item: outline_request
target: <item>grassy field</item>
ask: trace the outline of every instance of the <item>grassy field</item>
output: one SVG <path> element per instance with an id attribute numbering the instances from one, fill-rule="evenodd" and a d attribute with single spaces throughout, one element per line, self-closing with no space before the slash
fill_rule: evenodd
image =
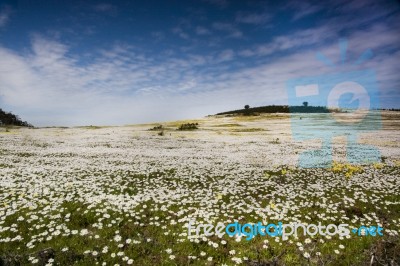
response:
<path id="1" fill-rule="evenodd" d="M 383 155 L 382 163 L 351 165 L 344 162 L 345 146 L 343 141 L 336 141 L 333 146 L 335 165 L 326 169 L 304 169 L 297 166 L 298 153 L 318 146 L 318 142 L 298 142 L 293 140 L 290 131 L 290 120 L 274 114 L 264 118 L 211 117 L 199 120 L 199 129 L 188 132 L 177 131 L 180 122 L 165 123 L 165 134 L 161 136 L 149 129 L 155 125 L 137 125 L 121 127 L 95 127 L 28 129 L 20 128 L 0 129 L 0 265 L 274 265 L 398 265 L 400 261 L 400 149 L 399 119 L 389 113 L 381 131 L 362 135 L 359 142 L 377 146 Z M 362 226 L 378 225 L 384 228 L 384 236 L 362 236 L 351 234 L 345 237 L 324 235 L 278 237 L 258 236 L 248 241 L 242 236 L 188 237 L 188 221 L 199 223 L 258 223 L 296 222 L 307 224 L 349 224 L 350 229 Z"/>

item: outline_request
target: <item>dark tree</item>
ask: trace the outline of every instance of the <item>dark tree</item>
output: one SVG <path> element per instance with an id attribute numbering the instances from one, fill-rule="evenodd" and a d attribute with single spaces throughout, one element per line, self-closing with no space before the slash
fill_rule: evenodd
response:
<path id="1" fill-rule="evenodd" d="M 226 112 L 216 113 L 219 115 L 228 115 L 233 114 L 231 115 L 239 114 L 250 115 L 248 114 L 255 113 L 329 113 L 329 111 L 327 107 L 319 106 L 309 106 L 305 107 L 304 105 L 299 106 L 277 105 L 271 105 L 269 106 L 252 107 L 250 113 L 250 109 L 245 109 L 235 110 Z"/>
<path id="2" fill-rule="evenodd" d="M 0 107 L 0 125 L 6 125 L 25 126 L 31 126 L 30 124 L 25 121 L 22 121 L 18 116 L 11 113 L 12 112 L 7 112 L 3 111 Z"/>
<path id="3" fill-rule="evenodd" d="M 308 102 L 306 100 L 304 103 L 303 101 L 303 106 L 306 107 L 308 107 Z"/>
<path id="4" fill-rule="evenodd" d="M 244 107 L 245 109 L 249 109 L 251 107 L 249 105 L 245 105 Z"/>

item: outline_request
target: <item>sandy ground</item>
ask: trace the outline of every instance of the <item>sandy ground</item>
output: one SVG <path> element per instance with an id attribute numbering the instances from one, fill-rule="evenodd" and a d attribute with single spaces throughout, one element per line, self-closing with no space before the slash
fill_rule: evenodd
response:
<path id="1" fill-rule="evenodd" d="M 13 135 L 15 139 L 45 143 L 50 142 L 59 146 L 60 150 L 66 148 L 67 141 L 80 142 L 107 143 L 112 146 L 124 145 L 123 143 L 139 140 L 132 146 L 136 149 L 144 149 L 143 156 L 149 153 L 153 156 L 160 154 L 164 156 L 182 157 L 182 150 L 193 156 L 207 157 L 222 156 L 235 162 L 238 158 L 246 163 L 258 165 L 295 165 L 300 153 L 307 150 L 321 148 L 322 139 L 311 137 L 305 140 L 299 140 L 293 133 L 293 121 L 297 120 L 301 122 L 311 117 L 304 129 L 304 133 L 317 131 L 319 135 L 330 134 L 333 129 L 330 125 L 332 121 L 325 115 L 318 114 L 310 115 L 298 115 L 294 118 L 287 114 L 264 114 L 259 116 L 243 116 L 239 117 L 225 116 L 211 116 L 200 119 L 182 121 L 123 126 L 117 127 L 85 127 L 63 128 L 13 129 L 6 133 L 4 128 L 1 129 L 0 136 Z M 398 161 L 400 157 L 400 112 L 383 112 L 381 129 L 369 131 L 361 131 L 358 135 L 357 143 L 372 145 L 379 149 L 383 158 Z M 347 132 L 345 130 L 332 138 L 333 154 L 334 160 L 346 161 Z M 181 123 L 199 123 L 199 130 L 183 131 L 176 130 Z M 159 130 L 153 131 L 148 130 L 157 125 L 164 125 L 164 136 L 158 136 Z M 7 145 L 7 138 L 3 138 L 3 144 Z M 298 120 L 300 116 L 304 120 Z"/>

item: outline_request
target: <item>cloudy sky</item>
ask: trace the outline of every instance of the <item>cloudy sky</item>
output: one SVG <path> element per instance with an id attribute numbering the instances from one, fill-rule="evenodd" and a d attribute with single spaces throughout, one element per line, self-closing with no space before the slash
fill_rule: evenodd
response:
<path id="1" fill-rule="evenodd" d="M 376 72 L 381 108 L 400 108 L 400 3 L 392 0 L 338 1 L 244 1 L 222 0 L 174 1 L 170 0 L 122 1 L 91 1 L 31 0 L 0 1 L 0 108 L 14 113 L 36 126 L 57 125 L 117 125 L 201 117 L 209 114 L 241 108 L 246 104 L 257 106 L 273 104 L 288 104 L 287 81 L 296 78 L 370 69 Z M 347 55 L 343 57 L 338 44 L 347 40 Z M 365 51 L 371 56 L 359 64 L 354 64 Z M 327 60 L 317 60 L 317 53 L 323 54 Z"/>

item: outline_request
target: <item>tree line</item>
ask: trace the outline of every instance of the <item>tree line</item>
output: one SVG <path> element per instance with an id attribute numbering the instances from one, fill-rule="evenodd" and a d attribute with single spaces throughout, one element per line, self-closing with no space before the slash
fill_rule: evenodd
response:
<path id="1" fill-rule="evenodd" d="M 18 115 L 15 115 L 10 112 L 7 112 L 3 111 L 0 107 L 0 125 L 7 125 L 5 126 L 12 125 L 17 126 L 32 127 L 32 125 L 25 121 L 22 121 Z"/>
<path id="2" fill-rule="evenodd" d="M 256 107 L 250 108 L 250 106 L 246 104 L 244 109 L 235 110 L 219 113 L 216 114 L 218 115 L 235 114 L 242 114 L 247 115 L 245 114 L 262 113 L 329 113 L 329 109 L 327 107 L 321 106 L 310 106 L 309 107 L 308 102 L 304 102 L 302 106 L 275 105 Z"/>

